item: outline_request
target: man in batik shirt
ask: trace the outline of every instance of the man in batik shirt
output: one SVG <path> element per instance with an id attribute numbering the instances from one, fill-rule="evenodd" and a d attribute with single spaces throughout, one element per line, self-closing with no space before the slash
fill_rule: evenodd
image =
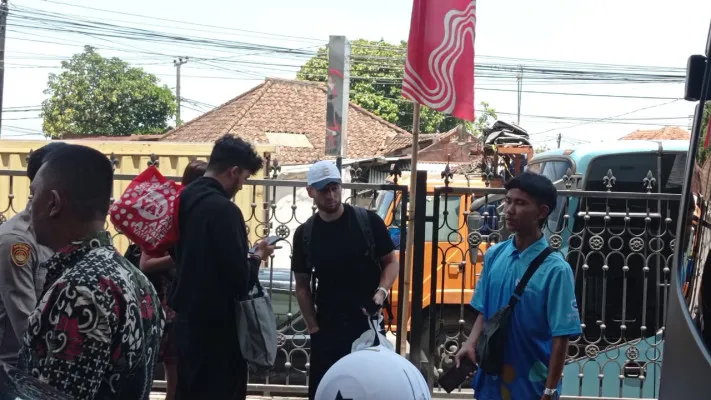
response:
<path id="1" fill-rule="evenodd" d="M 153 368 L 163 328 L 163 316 L 156 292 L 146 277 L 112 247 L 111 235 L 104 230 L 112 188 L 113 173 L 109 160 L 99 152 L 85 146 L 71 145 L 52 152 L 32 183 L 32 222 L 38 242 L 58 252 L 46 263 L 47 273 L 45 291 L 38 307 L 30 316 L 28 330 L 23 339 L 23 347 L 20 354 L 19 367 L 35 377 L 80 400 L 98 399 L 147 400 L 152 386 Z"/>
<path id="2" fill-rule="evenodd" d="M 31 201 L 28 201 L 27 206 L 12 218 L 0 225 L 0 362 L 16 367 L 18 354 L 22 343 L 22 338 L 26 330 L 29 316 L 37 305 L 44 286 L 46 270 L 39 267 L 55 253 L 51 249 L 37 244 L 31 225 Z M 67 145 L 62 142 L 52 142 L 31 153 L 27 163 L 27 177 L 33 181 L 47 154 L 55 149 Z"/>

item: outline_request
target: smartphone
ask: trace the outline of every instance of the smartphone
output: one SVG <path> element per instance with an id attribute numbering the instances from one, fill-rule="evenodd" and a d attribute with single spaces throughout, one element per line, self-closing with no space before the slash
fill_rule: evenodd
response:
<path id="1" fill-rule="evenodd" d="M 273 246 L 274 245 L 280 241 L 284 240 L 284 239 L 278 236 L 274 235 L 266 238 L 265 240 L 268 242 L 269 246 Z M 249 254 L 254 254 L 256 250 L 256 246 L 254 246 L 249 250 Z"/>
<path id="2" fill-rule="evenodd" d="M 476 370 L 476 366 L 472 360 L 465 355 L 460 362 L 460 366 L 451 368 L 441 376 L 438 380 L 440 387 L 449 393 L 461 386 L 462 383 Z"/>
<path id="3" fill-rule="evenodd" d="M 377 305 L 372 299 L 366 303 L 363 307 L 369 315 L 373 316 L 378 314 L 377 313 L 381 310 L 382 306 Z"/>

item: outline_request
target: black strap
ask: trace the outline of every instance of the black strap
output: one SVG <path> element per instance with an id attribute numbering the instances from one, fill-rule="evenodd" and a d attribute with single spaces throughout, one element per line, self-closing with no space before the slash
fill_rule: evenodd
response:
<path id="1" fill-rule="evenodd" d="M 546 247 L 530 264 L 526 271 L 524 275 L 516 287 L 514 294 L 510 299 L 509 306 L 512 307 L 517 303 L 522 296 L 527 285 L 531 277 L 542 264 L 545 260 L 554 250 L 550 247 Z"/>
<path id="2" fill-rule="evenodd" d="M 301 226 L 303 227 L 302 236 L 303 241 L 304 261 L 311 272 L 311 290 L 312 300 L 315 305 L 316 295 L 316 282 L 315 269 L 311 261 L 311 253 L 310 249 L 311 245 L 311 237 L 313 226 L 314 214 Z"/>
<path id="3" fill-rule="evenodd" d="M 382 265 L 377 256 L 377 250 L 371 227 L 369 212 L 364 208 L 356 206 L 353 206 L 356 215 L 356 219 L 361 232 L 365 237 L 368 254 L 372 264 L 378 268 L 379 274 L 382 274 Z M 388 298 L 386 298 L 383 305 L 391 322 L 393 318 L 392 308 Z"/>
<path id="4" fill-rule="evenodd" d="M 382 275 L 382 266 L 377 256 L 377 251 L 375 242 L 373 236 L 368 211 L 364 208 L 356 206 L 350 206 L 355 210 L 356 219 L 359 229 L 364 236 L 367 248 L 368 256 L 372 264 L 377 267 Z M 311 270 L 311 288 L 312 298 L 315 303 L 317 283 L 315 268 L 311 263 L 310 252 L 311 254 L 311 238 L 313 227 L 314 216 L 311 216 L 303 225 L 303 245 L 305 257 L 305 261 L 307 265 Z M 386 299 L 384 307 L 391 321 L 393 317 L 392 309 L 388 299 Z"/>

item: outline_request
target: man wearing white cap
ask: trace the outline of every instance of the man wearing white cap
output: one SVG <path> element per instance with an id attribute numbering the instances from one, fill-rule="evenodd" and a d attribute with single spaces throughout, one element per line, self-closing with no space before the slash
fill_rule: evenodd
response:
<path id="1" fill-rule="evenodd" d="M 319 211 L 297 229 L 294 235 L 292 266 L 296 281 L 296 293 L 302 315 L 307 325 L 311 340 L 309 398 L 313 400 L 319 383 L 326 371 L 340 359 L 350 353 L 353 341 L 369 328 L 368 320 L 363 313 L 363 307 L 381 307 L 385 304 L 390 288 L 397 276 L 399 268 L 394 252 L 394 246 L 383 220 L 376 213 L 342 203 L 341 173 L 331 161 L 319 161 L 310 168 L 307 175 L 308 192 Z"/>

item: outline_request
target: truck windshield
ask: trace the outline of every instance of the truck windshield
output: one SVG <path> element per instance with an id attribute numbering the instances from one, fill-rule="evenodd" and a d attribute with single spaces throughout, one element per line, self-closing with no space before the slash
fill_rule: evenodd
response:
<path id="1" fill-rule="evenodd" d="M 558 159 L 556 160 L 545 160 L 538 162 L 533 162 L 528 165 L 527 171 L 546 176 L 548 178 L 554 183 L 561 181 L 566 174 L 568 169 L 572 168 L 570 161 L 562 159 Z M 549 232 L 558 230 L 558 223 L 560 219 L 565 199 L 561 196 L 558 196 L 555 210 L 549 215 L 547 224 Z"/>
<path id="2" fill-rule="evenodd" d="M 654 151 L 649 153 L 619 154 L 600 156 L 591 161 L 585 179 L 585 189 L 593 191 L 603 191 L 607 190 L 605 183 L 602 178 L 611 170 L 616 179 L 613 191 L 621 192 L 642 192 L 646 190 L 642 180 L 650 170 L 660 186 L 654 186 L 652 191 L 657 192 L 660 188 L 662 193 L 671 193 L 680 194 L 684 183 L 684 175 L 687 155 L 683 152 L 672 152 L 662 153 L 660 158 Z M 661 169 L 661 178 L 659 175 Z"/>
<path id="3" fill-rule="evenodd" d="M 393 191 L 386 191 L 382 190 L 384 191 L 380 191 L 376 201 L 375 212 L 384 220 L 385 220 L 388 212 L 395 196 Z"/>
<path id="4" fill-rule="evenodd" d="M 448 196 L 445 202 L 445 197 L 443 194 L 440 201 L 438 241 L 457 243 L 463 240 L 458 233 L 460 226 L 459 220 L 460 212 L 460 196 Z M 393 212 L 391 206 L 395 197 L 393 191 L 380 191 L 375 206 L 375 211 L 383 220 L 387 219 L 388 214 Z M 396 206 L 394 218 L 390 226 L 400 226 L 401 206 L 401 201 Z M 434 196 L 428 195 L 426 198 L 426 215 L 430 216 L 433 214 Z M 425 241 L 431 242 L 433 237 L 433 230 L 431 222 L 427 222 L 425 226 Z"/>

